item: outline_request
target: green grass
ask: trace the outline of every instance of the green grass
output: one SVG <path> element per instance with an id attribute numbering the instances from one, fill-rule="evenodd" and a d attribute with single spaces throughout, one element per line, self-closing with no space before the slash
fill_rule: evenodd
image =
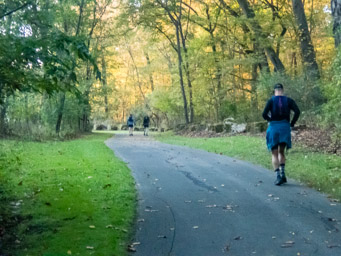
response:
<path id="1" fill-rule="evenodd" d="M 293 145 L 293 149 L 289 150 L 286 155 L 287 157 L 286 168 L 288 176 L 306 184 L 320 191 L 328 194 L 332 197 L 341 200 L 341 157 L 333 155 L 313 152 L 298 145 Z M 250 162 L 267 168 L 272 170 L 271 161 L 271 155 L 268 151 L 265 144 L 265 138 L 241 135 L 237 136 L 213 138 L 192 138 L 179 136 L 175 136 L 171 133 L 167 133 L 160 135 L 154 137 L 165 143 L 188 146 L 188 147 L 197 148 L 212 152 L 229 156 Z"/>
<path id="2" fill-rule="evenodd" d="M 20 142 L 12 140 L 0 140 L 0 194 L 1 226 L 5 226 L 3 240 L 1 247 L 3 253 L 13 255 L 51 256 L 72 255 L 97 255 L 102 256 L 126 255 L 126 246 L 130 235 L 133 220 L 135 216 L 136 196 L 134 181 L 129 170 L 124 163 L 116 158 L 111 150 L 103 142 L 111 135 L 97 134 L 86 136 L 75 141 L 38 143 L 34 142 Z"/>

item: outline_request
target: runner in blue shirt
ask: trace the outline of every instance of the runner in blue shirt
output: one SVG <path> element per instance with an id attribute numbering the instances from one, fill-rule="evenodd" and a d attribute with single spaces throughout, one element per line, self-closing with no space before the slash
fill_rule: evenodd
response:
<path id="1" fill-rule="evenodd" d="M 279 83 L 274 85 L 274 96 L 269 99 L 265 107 L 262 115 L 264 119 L 268 121 L 269 125 L 266 134 L 266 141 L 268 149 L 272 151 L 272 164 L 276 173 L 276 178 L 275 185 L 280 185 L 287 182 L 285 174 L 285 148 L 290 149 L 291 147 L 291 127 L 293 127 L 298 119 L 300 114 L 300 110 L 294 100 L 288 97 L 284 96 L 284 89 L 282 84 Z M 294 115 L 292 120 L 290 122 L 290 110 L 294 111 Z"/>

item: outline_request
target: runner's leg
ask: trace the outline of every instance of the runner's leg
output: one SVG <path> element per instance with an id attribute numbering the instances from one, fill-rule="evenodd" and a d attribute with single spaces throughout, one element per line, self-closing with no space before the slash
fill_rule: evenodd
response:
<path id="1" fill-rule="evenodd" d="M 272 163 L 274 170 L 277 170 L 279 167 L 279 154 L 278 147 L 276 146 L 274 147 L 273 147 L 271 151 L 272 151 Z"/>
<path id="2" fill-rule="evenodd" d="M 280 172 L 282 179 L 283 183 L 286 183 L 287 181 L 285 173 L 285 162 L 286 160 L 285 155 L 285 151 L 286 145 L 285 143 L 281 143 L 279 146 L 279 164 Z"/>
<path id="3" fill-rule="evenodd" d="M 285 143 L 281 143 L 278 148 L 278 156 L 279 164 L 285 164 L 286 159 L 285 156 L 285 151 L 286 145 Z"/>
<path id="4" fill-rule="evenodd" d="M 276 174 L 276 179 L 274 183 L 279 186 L 279 185 L 283 184 L 283 181 L 280 174 L 279 163 L 279 152 L 278 147 L 280 146 L 276 146 L 272 148 L 272 163 L 274 170 Z"/>

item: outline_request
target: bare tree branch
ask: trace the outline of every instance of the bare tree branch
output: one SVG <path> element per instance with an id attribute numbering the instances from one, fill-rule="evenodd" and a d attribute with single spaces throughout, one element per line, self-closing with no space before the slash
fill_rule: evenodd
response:
<path id="1" fill-rule="evenodd" d="M 21 6 L 19 6 L 19 7 L 4 14 L 0 16 L 0 19 L 4 18 L 4 17 L 12 14 L 17 11 L 18 11 L 24 8 L 30 4 L 31 4 L 31 1 L 30 1 L 26 3 Z"/>
<path id="2" fill-rule="evenodd" d="M 176 46 L 175 45 L 175 44 L 172 40 L 162 29 L 157 26 L 155 28 L 162 34 L 165 36 L 170 43 L 173 49 L 177 52 L 178 50 Z"/>

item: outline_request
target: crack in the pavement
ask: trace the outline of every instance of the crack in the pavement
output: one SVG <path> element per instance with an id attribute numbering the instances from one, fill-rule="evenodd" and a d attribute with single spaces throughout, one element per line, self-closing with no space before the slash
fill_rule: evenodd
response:
<path id="1" fill-rule="evenodd" d="M 185 177 L 192 181 L 194 184 L 200 187 L 205 188 L 210 191 L 213 192 L 218 192 L 218 191 L 215 187 L 207 185 L 206 183 L 193 176 L 190 172 L 184 171 L 179 171 L 185 175 Z"/>
<path id="2" fill-rule="evenodd" d="M 174 213 L 172 207 L 163 199 L 159 197 L 155 197 L 164 203 L 169 209 L 171 213 L 174 225 L 173 235 L 171 243 L 171 245 L 168 255 L 169 256 L 171 255 L 173 249 L 176 233 L 176 221 Z"/>

